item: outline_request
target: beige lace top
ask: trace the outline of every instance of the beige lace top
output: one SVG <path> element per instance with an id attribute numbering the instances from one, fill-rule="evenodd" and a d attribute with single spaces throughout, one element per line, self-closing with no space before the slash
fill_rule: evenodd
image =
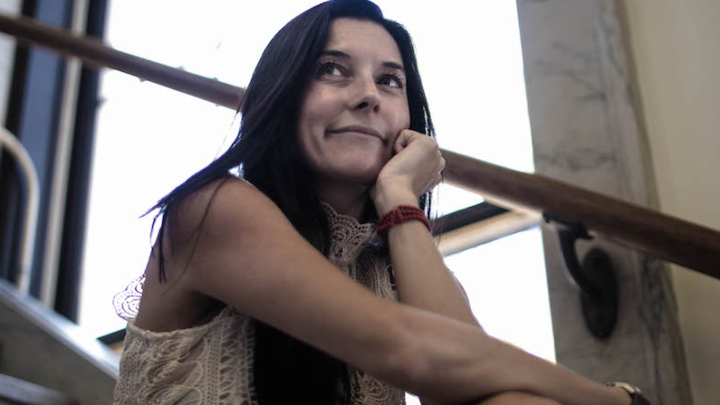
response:
<path id="1" fill-rule="evenodd" d="M 115 389 L 114 405 L 138 405 L 142 404 L 171 405 L 251 405 L 257 403 L 253 382 L 253 369 L 254 327 L 251 319 L 235 309 L 227 307 L 209 323 L 192 328 L 160 333 L 139 329 L 133 323 L 142 290 L 142 276 L 114 299 L 120 316 L 128 320 L 124 349 L 120 364 L 120 376 Z M 329 260 L 357 281 L 378 295 L 393 300 L 398 300 L 391 279 L 391 268 L 387 257 L 381 257 L 368 245 L 376 230 L 374 224 L 360 224 L 353 218 L 337 214 L 329 205 L 323 205 L 330 221 L 332 237 Z M 349 366 L 352 404 L 405 404 L 404 392 Z"/>

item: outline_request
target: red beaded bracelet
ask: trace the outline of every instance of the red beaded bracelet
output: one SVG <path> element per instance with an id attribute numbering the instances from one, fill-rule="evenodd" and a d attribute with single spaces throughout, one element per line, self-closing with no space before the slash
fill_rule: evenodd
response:
<path id="1" fill-rule="evenodd" d="M 387 244 L 387 235 L 390 228 L 405 221 L 414 220 L 418 220 L 424 224 L 430 232 L 431 228 L 430 224 L 423 210 L 417 207 L 408 205 L 401 205 L 386 213 L 379 222 L 377 232 L 383 241 Z"/>

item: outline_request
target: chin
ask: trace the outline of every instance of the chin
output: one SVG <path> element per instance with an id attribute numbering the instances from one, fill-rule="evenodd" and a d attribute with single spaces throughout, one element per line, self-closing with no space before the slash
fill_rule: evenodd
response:
<path id="1" fill-rule="evenodd" d="M 325 177 L 334 179 L 334 180 L 366 186 L 371 186 L 375 183 L 380 172 L 383 167 L 385 162 L 356 161 L 352 162 L 338 162 L 332 167 L 328 167 L 323 170 Z"/>
<path id="2" fill-rule="evenodd" d="M 368 167 L 360 169 L 346 168 L 338 173 L 339 174 L 338 178 L 344 180 L 348 182 L 360 184 L 367 186 L 373 185 L 376 181 L 382 167 Z"/>

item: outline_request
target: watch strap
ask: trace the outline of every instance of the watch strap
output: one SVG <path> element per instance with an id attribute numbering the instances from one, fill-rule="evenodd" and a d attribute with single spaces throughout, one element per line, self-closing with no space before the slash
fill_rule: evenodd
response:
<path id="1" fill-rule="evenodd" d="M 642 394 L 641 390 L 637 387 L 624 382 L 613 382 L 605 385 L 612 387 L 618 387 L 623 389 L 628 393 L 632 400 L 631 405 L 651 405 L 648 399 Z"/>

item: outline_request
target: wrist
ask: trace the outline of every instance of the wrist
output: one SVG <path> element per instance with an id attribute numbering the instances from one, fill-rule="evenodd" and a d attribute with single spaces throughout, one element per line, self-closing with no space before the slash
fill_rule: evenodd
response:
<path id="1" fill-rule="evenodd" d="M 378 224 L 377 233 L 386 245 L 388 242 L 388 233 L 391 228 L 407 221 L 419 221 L 426 227 L 428 231 L 431 231 L 431 226 L 423 210 L 413 205 L 399 205 L 383 216 Z"/>
<path id="2" fill-rule="evenodd" d="M 397 186 L 376 184 L 372 194 L 372 198 L 378 217 L 381 218 L 390 211 L 400 205 L 407 205 L 419 207 L 418 199 L 411 191 Z"/>
<path id="3" fill-rule="evenodd" d="M 614 403 L 620 405 L 633 405 L 632 398 L 629 393 L 619 387 L 612 387 L 608 387 L 613 391 L 611 391 L 614 399 Z"/>

